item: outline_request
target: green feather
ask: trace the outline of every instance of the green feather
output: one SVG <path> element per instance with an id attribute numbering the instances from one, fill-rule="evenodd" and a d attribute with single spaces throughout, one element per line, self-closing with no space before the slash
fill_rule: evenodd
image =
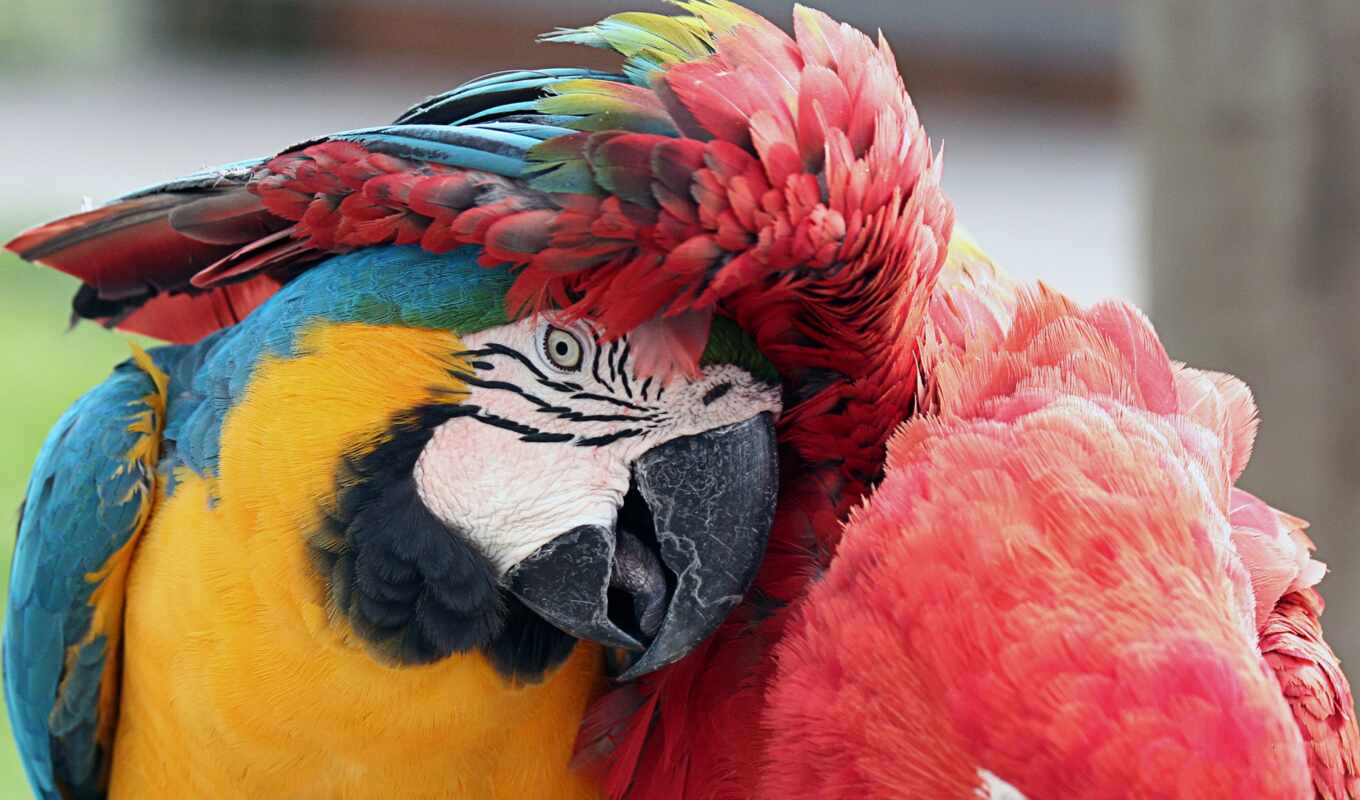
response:
<path id="1" fill-rule="evenodd" d="M 593 173 L 585 158 L 585 147 L 589 134 L 579 133 L 547 140 L 530 149 L 527 154 L 523 176 L 537 190 L 552 193 L 567 193 L 589 195 L 602 195 L 603 191 L 596 181 Z"/>
<path id="2" fill-rule="evenodd" d="M 700 366 L 723 364 L 730 364 L 743 368 L 758 378 L 773 381 L 779 381 L 779 376 L 774 367 L 758 348 L 754 340 L 733 321 L 725 317 L 715 316 L 712 321 L 707 346 L 700 359 Z"/>
<path id="3" fill-rule="evenodd" d="M 673 122 L 665 110 L 650 91 L 628 84 L 597 80 L 570 80 L 551 86 L 552 95 L 538 101 L 536 111 L 552 115 L 573 115 L 579 117 L 566 125 L 576 130 L 591 131 L 622 130 L 671 136 L 678 134 Z"/>
<path id="4" fill-rule="evenodd" d="M 696 17 L 676 17 L 646 12 L 625 12 L 608 17 L 595 25 L 574 29 L 559 29 L 540 37 L 541 41 L 578 44 L 604 49 L 614 50 L 625 57 L 624 71 L 632 82 L 640 86 L 648 86 L 655 74 L 674 64 L 707 58 L 713 51 L 711 35 L 706 25 Z"/>

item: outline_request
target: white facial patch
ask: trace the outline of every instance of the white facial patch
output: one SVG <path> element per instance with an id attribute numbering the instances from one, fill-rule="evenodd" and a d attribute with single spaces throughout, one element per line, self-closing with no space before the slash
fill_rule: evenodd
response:
<path id="1" fill-rule="evenodd" d="M 981 784 L 975 792 L 975 796 L 984 800 L 1026 800 L 1025 795 L 1013 786 L 988 770 L 980 769 L 978 774 Z"/>
<path id="2" fill-rule="evenodd" d="M 708 366 L 697 379 L 674 378 L 666 385 L 636 375 L 627 338 L 601 344 L 587 323 L 561 324 L 540 317 L 465 336 L 466 357 L 475 372 L 466 378 L 470 394 L 460 408 L 468 412 L 437 427 L 415 466 L 415 482 L 422 501 L 442 521 L 477 547 L 503 574 L 545 544 L 583 524 L 612 528 L 629 486 L 631 465 L 639 456 L 668 441 L 744 421 L 764 412 L 780 412 L 779 391 L 736 366 Z"/>

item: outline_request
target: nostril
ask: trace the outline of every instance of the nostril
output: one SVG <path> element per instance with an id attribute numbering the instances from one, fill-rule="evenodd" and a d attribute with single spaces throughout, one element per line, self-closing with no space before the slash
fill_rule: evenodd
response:
<path id="1" fill-rule="evenodd" d="M 727 394 L 731 389 L 733 385 L 729 382 L 723 382 L 713 387 L 706 393 L 702 399 L 703 406 L 707 406 L 711 404 Z"/>

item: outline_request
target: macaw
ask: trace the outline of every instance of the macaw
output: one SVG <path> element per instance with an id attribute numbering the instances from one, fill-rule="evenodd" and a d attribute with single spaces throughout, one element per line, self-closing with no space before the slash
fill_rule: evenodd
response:
<path id="1" fill-rule="evenodd" d="M 634 336 L 602 342 L 589 319 L 502 319 L 503 274 L 485 270 L 465 250 L 435 256 L 414 248 L 377 248 L 339 257 L 305 272 L 244 321 L 198 343 L 139 352 L 57 422 L 34 469 L 17 542 L 5 647 L 7 696 L 14 730 L 36 792 L 42 797 L 83 796 L 341 796 L 383 788 L 400 796 L 591 797 L 593 786 L 568 766 L 578 718 L 604 676 L 599 646 L 575 646 L 579 639 L 639 652 L 633 671 L 680 656 L 720 620 L 754 575 L 769 527 L 777 481 L 772 419 L 779 407 L 778 390 L 752 372 L 761 362 L 732 326 L 715 326 L 695 377 L 662 382 L 637 373 Z"/>
<path id="2" fill-rule="evenodd" d="M 1234 486 L 1250 455 L 1258 421 L 1249 389 L 1237 379 L 1171 362 L 1145 317 L 1124 303 L 1107 302 L 1085 310 L 1046 286 L 1018 289 L 964 240 L 935 288 L 922 347 L 916 414 L 891 438 L 883 483 L 851 515 L 830 568 L 800 602 L 778 645 L 763 721 L 771 735 L 756 796 L 971 798 L 1241 797 L 1343 800 L 1360 796 L 1360 742 L 1349 685 L 1319 627 L 1323 565 L 1312 559 L 1304 523 Z"/>
<path id="3" fill-rule="evenodd" d="M 617 51 L 621 72 L 569 69 L 494 74 L 412 107 L 392 125 L 334 134 L 273 156 L 194 174 L 35 230 L 9 244 L 19 254 L 80 276 L 75 315 L 184 344 L 136 356 L 59 423 L 34 472 L 16 556 L 6 651 L 6 691 L 31 779 L 42 794 L 257 793 L 748 798 L 790 787 L 793 753 L 836 780 L 838 721 L 797 706 L 800 659 L 821 641 L 872 662 L 879 656 L 839 637 L 852 628 L 818 632 L 847 597 L 885 612 L 915 608 L 839 576 L 912 537 L 902 499 L 922 484 L 910 458 L 888 462 L 888 441 L 903 423 L 926 422 L 961 384 L 947 375 L 937 337 L 1000 348 L 1016 301 L 955 279 L 959 263 L 974 264 L 969 244 L 955 235 L 934 155 L 898 73 L 891 49 L 814 10 L 794 10 L 794 35 L 725 0 L 687 0 L 682 15 L 618 14 L 547 38 Z M 1287 610 L 1267 619 L 1305 737 L 1321 743 L 1308 751 L 1323 763 L 1345 751 L 1349 692 L 1316 628 L 1315 567 L 1301 568 L 1277 600 Z M 949 786 L 987 791 L 1028 784 L 1009 764 L 957 749 L 948 758 L 972 777 Z M 1283 518 L 1259 510 L 1258 547 L 1298 548 Z M 613 417 L 656 414 L 665 430 L 634 433 Z M 873 752 L 929 768 L 906 741 Z M 598 385 L 560 376 L 554 358 L 589 369 Z M 817 672 L 834 686 L 894 677 Z M 1277 562 L 1242 558 L 1275 587 Z M 1321 704 L 1311 664 L 1328 676 L 1332 706 Z M 777 454 L 763 431 L 777 412 Z M 876 588 L 897 591 L 889 575 L 873 574 Z M 884 664 L 912 666 L 886 649 Z"/>

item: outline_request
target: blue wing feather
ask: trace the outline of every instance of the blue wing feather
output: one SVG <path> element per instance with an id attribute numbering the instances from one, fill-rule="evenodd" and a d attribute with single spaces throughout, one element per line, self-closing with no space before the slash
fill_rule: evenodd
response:
<path id="1" fill-rule="evenodd" d="M 510 177 L 518 177 L 523 169 L 528 150 L 542 141 L 538 138 L 507 130 L 500 126 L 393 125 L 338 133 L 325 138 L 357 142 L 372 152 L 378 152 L 397 157 L 431 162 L 494 173 Z M 561 133 L 572 133 L 563 128 Z"/>
<path id="2" fill-rule="evenodd" d="M 109 653 L 105 634 L 89 636 L 94 613 L 89 601 L 97 584 L 90 580 L 137 531 L 151 502 L 154 474 L 147 464 L 130 457 L 140 436 L 159 435 L 157 424 L 144 433 L 135 427 L 148 411 L 159 416 L 161 405 L 146 402 L 161 391 L 152 376 L 131 361 L 120 365 L 109 379 L 77 401 L 57 422 L 39 455 L 24 503 L 13 562 L 3 643 L 5 696 L 16 741 L 34 792 L 39 798 L 102 797 L 101 783 L 107 754 L 95 738 L 100 719 L 99 691 Z"/>

